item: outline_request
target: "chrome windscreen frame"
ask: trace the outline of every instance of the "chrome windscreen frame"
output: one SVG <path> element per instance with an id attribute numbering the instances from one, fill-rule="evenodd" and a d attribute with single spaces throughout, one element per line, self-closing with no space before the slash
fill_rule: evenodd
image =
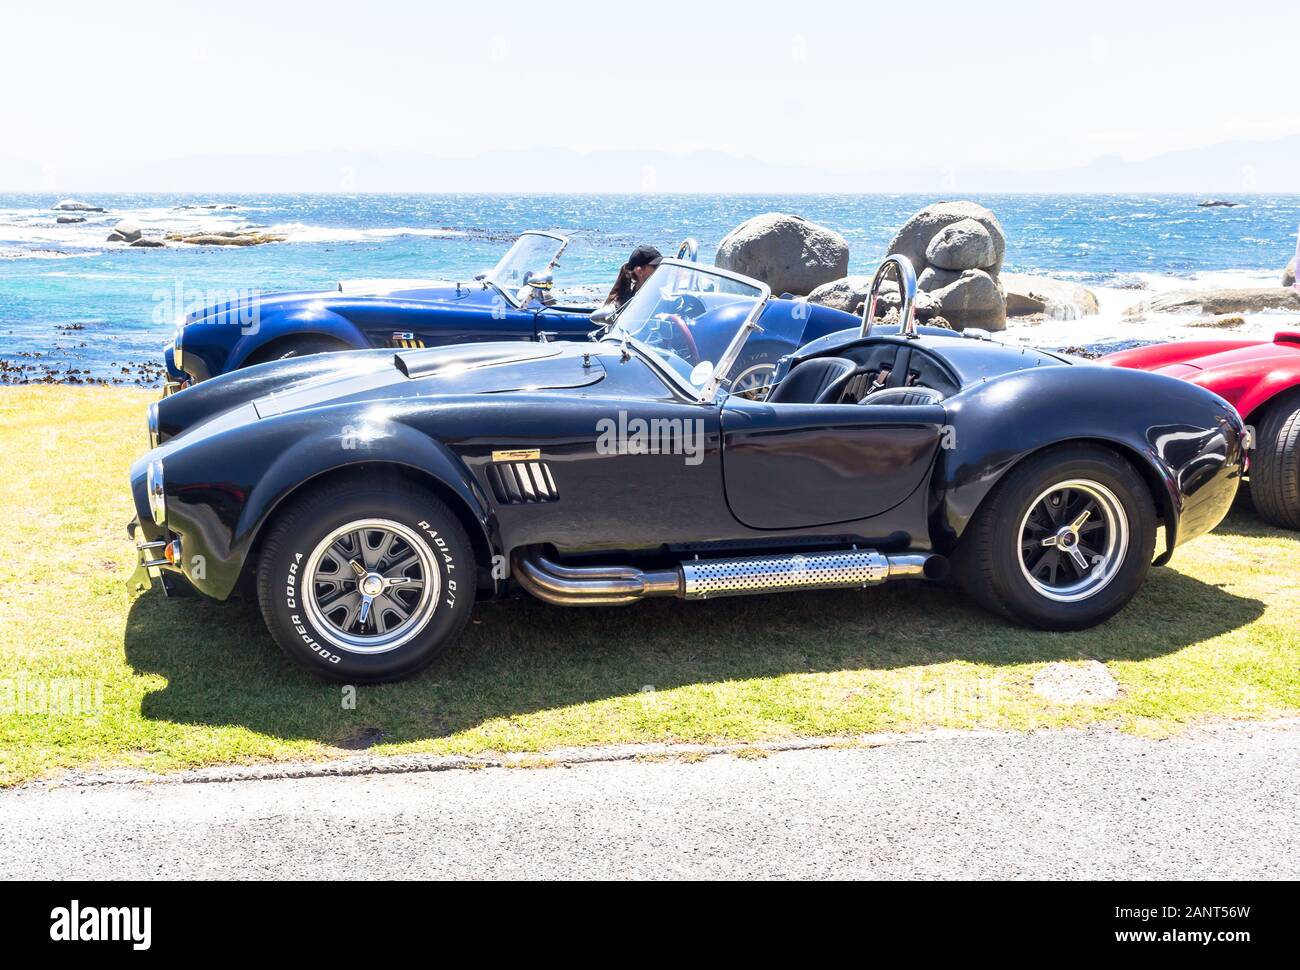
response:
<path id="1" fill-rule="evenodd" d="M 639 354 L 653 365 L 656 371 L 669 377 L 688 399 L 700 404 L 715 404 L 724 396 L 727 374 L 738 358 L 750 334 L 761 330 L 757 322 L 771 299 L 771 288 L 766 284 L 741 274 L 714 267 L 703 268 L 696 263 L 674 258 L 663 258 L 659 267 L 678 267 L 694 272 L 700 277 L 715 277 L 748 286 L 758 291 L 755 297 L 755 304 L 719 358 L 711 378 L 702 388 L 698 388 L 658 361 L 651 349 L 635 338 L 618 332 L 616 317 L 612 327 L 599 339 L 619 344 L 626 342 L 637 350 Z"/>
<path id="2" fill-rule="evenodd" d="M 537 236 L 554 240 L 560 243 L 559 248 L 549 262 L 548 269 L 554 268 L 570 243 L 570 237 L 557 233 L 539 230 L 528 230 L 519 234 L 511 248 L 526 236 Z M 482 281 L 488 284 L 500 294 L 514 309 L 522 309 L 524 305 L 516 299 L 516 295 L 492 279 L 489 272 L 482 275 Z"/>
<path id="3" fill-rule="evenodd" d="M 746 276 L 717 268 L 701 269 L 697 268 L 701 276 L 716 276 L 758 289 L 759 293 L 754 306 L 716 363 L 712 377 L 698 393 L 697 401 L 704 404 L 717 403 L 723 395 L 729 373 L 739 358 L 742 350 L 750 335 L 761 330 L 758 322 L 772 297 L 771 288 L 767 284 Z M 677 260 L 664 260 L 663 263 L 691 267 L 697 265 Z"/>

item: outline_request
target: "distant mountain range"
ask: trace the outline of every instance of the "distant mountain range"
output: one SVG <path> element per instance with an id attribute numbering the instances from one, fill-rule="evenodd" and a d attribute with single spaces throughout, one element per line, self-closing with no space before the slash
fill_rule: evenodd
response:
<path id="1" fill-rule="evenodd" d="M 912 169 L 837 173 L 811 165 L 785 165 L 708 150 L 679 155 L 657 151 L 613 151 L 585 153 L 558 148 L 489 152 L 460 159 L 412 153 L 335 152 L 276 156 L 206 155 L 146 160 L 121 159 L 110 148 L 101 159 L 52 172 L 36 161 L 0 157 L 0 191 L 66 193 L 99 191 L 182 192 L 382 192 L 765 193 L 870 192 L 941 194 L 1016 192 L 1085 193 L 1159 192 L 1228 196 L 1253 193 L 1300 193 L 1300 135 L 1271 141 L 1236 141 L 1133 161 L 1104 156 L 1076 169 L 1021 172 L 990 169 L 955 169 L 945 163 L 940 145 L 933 164 Z"/>

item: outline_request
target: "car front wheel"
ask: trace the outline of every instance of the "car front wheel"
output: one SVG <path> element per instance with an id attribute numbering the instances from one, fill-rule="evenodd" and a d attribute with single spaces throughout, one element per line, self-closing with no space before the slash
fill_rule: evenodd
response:
<path id="1" fill-rule="evenodd" d="M 1156 518 L 1152 497 L 1144 481 L 1127 461 L 1105 448 L 1083 445 L 1059 447 L 1030 458 L 1009 472 L 981 507 L 957 550 L 958 575 L 967 592 L 986 607 L 1025 624 L 1052 630 L 1079 630 L 1105 621 L 1129 603 L 1144 580 L 1155 552 Z"/>
<path id="2" fill-rule="evenodd" d="M 313 491 L 278 516 L 262 548 L 258 576 L 259 599 L 266 625 L 279 645 L 295 662 L 326 678 L 352 683 L 379 682 L 399 679 L 417 672 L 445 652 L 463 630 L 474 604 L 476 567 L 472 547 L 457 517 L 431 493 L 403 481 L 368 483 L 351 478 Z"/>

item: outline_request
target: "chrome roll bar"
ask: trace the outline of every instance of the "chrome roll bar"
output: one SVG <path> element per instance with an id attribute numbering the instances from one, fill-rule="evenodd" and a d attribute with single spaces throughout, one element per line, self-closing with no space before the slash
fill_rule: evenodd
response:
<path id="1" fill-rule="evenodd" d="M 914 269 L 909 259 L 901 254 L 894 254 L 886 257 L 876 272 L 864 305 L 861 337 L 865 338 L 871 334 L 880 287 L 889 271 L 893 269 L 898 279 L 902 300 L 900 312 L 901 334 L 907 337 L 916 337 L 916 325 L 914 307 L 917 290 L 917 282 Z"/>
<path id="2" fill-rule="evenodd" d="M 687 237 L 680 245 L 676 255 L 676 259 L 694 262 L 698 262 L 699 244 L 698 240 L 693 237 Z"/>

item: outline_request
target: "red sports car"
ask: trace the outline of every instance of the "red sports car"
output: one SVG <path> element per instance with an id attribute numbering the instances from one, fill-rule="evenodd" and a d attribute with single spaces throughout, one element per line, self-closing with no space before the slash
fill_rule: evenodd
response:
<path id="1" fill-rule="evenodd" d="M 1273 340 L 1226 340 L 1175 342 L 1125 351 L 1102 358 L 1101 363 L 1162 373 L 1195 383 L 1220 395 L 1235 406 L 1247 425 L 1254 428 L 1255 448 L 1250 464 L 1250 490 L 1257 512 L 1270 523 L 1300 531 L 1300 332 L 1279 332 Z"/>

